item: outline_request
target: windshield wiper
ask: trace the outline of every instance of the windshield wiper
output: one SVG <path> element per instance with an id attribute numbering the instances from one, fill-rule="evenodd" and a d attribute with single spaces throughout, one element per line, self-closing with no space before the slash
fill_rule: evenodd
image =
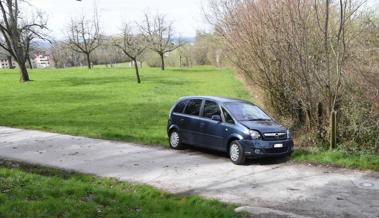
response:
<path id="1" fill-rule="evenodd" d="M 259 119 L 249 119 L 249 121 L 269 121 L 272 119 L 257 118 Z"/>

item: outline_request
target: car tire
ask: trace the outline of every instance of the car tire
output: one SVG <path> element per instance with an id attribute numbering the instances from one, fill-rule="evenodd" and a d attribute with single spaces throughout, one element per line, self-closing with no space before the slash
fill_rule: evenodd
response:
<path id="1" fill-rule="evenodd" d="M 243 148 L 239 142 L 240 141 L 233 141 L 230 143 L 229 150 L 229 155 L 230 159 L 234 164 L 239 165 L 244 165 L 246 161 L 246 156 L 245 156 Z"/>
<path id="2" fill-rule="evenodd" d="M 179 132 L 176 130 L 172 130 L 171 132 L 170 130 L 169 137 L 169 144 L 172 149 L 179 150 L 184 149 L 184 144 L 183 146 L 182 142 Z"/>

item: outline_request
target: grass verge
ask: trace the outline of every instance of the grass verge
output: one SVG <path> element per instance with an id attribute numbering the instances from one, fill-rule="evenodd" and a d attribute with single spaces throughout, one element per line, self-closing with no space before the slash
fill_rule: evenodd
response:
<path id="1" fill-rule="evenodd" d="M 350 168 L 355 169 L 361 169 L 379 171 L 379 156 L 374 154 L 366 153 L 360 153 L 356 154 L 338 150 L 334 151 L 314 150 L 315 151 L 301 150 L 296 150 L 292 156 L 292 160 L 300 162 L 307 162 L 323 164 L 328 165 L 334 165 L 334 166 Z"/>
<path id="2" fill-rule="evenodd" d="M 229 205 L 213 200 L 206 200 L 196 196 L 177 196 L 165 193 L 146 185 L 138 185 L 111 179 L 102 178 L 71 172 L 23 164 L 7 161 L 0 161 L 0 217 L 24 218 L 29 217 L 132 217 L 144 218 L 165 217 L 171 218 L 188 217 L 199 217 L 206 218 L 215 217 L 220 218 L 225 217 L 244 217 L 247 215 L 234 213 L 234 205 Z"/>

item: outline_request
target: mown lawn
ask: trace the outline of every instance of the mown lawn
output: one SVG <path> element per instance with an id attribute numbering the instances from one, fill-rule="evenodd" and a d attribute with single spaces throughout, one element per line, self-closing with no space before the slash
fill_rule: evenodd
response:
<path id="1" fill-rule="evenodd" d="M 115 218 L 119 217 L 138 218 L 189 218 L 196 217 L 209 218 L 246 217 L 242 214 L 235 214 L 233 205 L 229 205 L 213 200 L 205 200 L 195 196 L 177 196 L 165 193 L 148 186 L 137 185 L 112 179 L 107 179 L 56 170 L 25 165 L 14 166 L 14 163 L 1 162 L 0 165 L 0 217 L 25 218 L 30 217 L 71 217 L 75 218 L 86 217 L 110 217 Z"/>
<path id="2" fill-rule="evenodd" d="M 236 80 L 232 72 L 211 67 L 197 67 L 188 69 L 169 69 L 163 72 L 155 68 L 143 68 L 141 73 L 142 83 L 137 85 L 133 69 L 125 68 L 97 68 L 90 70 L 83 68 L 51 69 L 39 69 L 30 71 L 32 82 L 22 84 L 18 82 L 19 76 L 17 70 L 0 70 L 0 125 L 13 127 L 28 128 L 99 138 L 123 140 L 151 144 L 167 145 L 166 128 L 168 113 L 172 105 L 178 97 L 189 95 L 212 95 L 234 97 L 250 99 L 246 90 L 240 82 Z"/>

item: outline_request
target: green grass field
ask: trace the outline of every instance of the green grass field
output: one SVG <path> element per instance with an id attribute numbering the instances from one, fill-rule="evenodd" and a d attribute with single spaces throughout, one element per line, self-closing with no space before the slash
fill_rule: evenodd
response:
<path id="1" fill-rule="evenodd" d="M 243 214 L 235 214 L 233 205 L 229 205 L 213 200 L 205 200 L 196 196 L 178 196 L 167 194 L 148 186 L 137 185 L 110 179 L 106 179 L 90 176 L 56 170 L 25 165 L 19 165 L 15 168 L 13 163 L 0 162 L 0 217 L 14 218 L 41 217 L 71 217 L 75 218 L 86 217 L 110 217 L 115 218 L 119 217 L 142 218 L 184 218 L 189 217 L 216 218 L 245 217 Z"/>
<path id="2" fill-rule="evenodd" d="M 163 72 L 154 68 L 143 68 L 141 73 L 142 83 L 137 85 L 133 69 L 125 68 L 97 68 L 90 70 L 84 68 L 46 69 L 31 70 L 30 75 L 33 82 L 25 83 L 18 83 L 19 76 L 17 70 L 0 70 L 0 125 L 15 127 L 36 129 L 98 138 L 113 139 L 137 142 L 147 144 L 167 145 L 166 127 L 169 110 L 177 98 L 188 95 L 215 95 L 250 99 L 246 90 L 230 71 L 217 69 L 213 67 L 197 67 L 188 69 L 169 69 Z"/>

